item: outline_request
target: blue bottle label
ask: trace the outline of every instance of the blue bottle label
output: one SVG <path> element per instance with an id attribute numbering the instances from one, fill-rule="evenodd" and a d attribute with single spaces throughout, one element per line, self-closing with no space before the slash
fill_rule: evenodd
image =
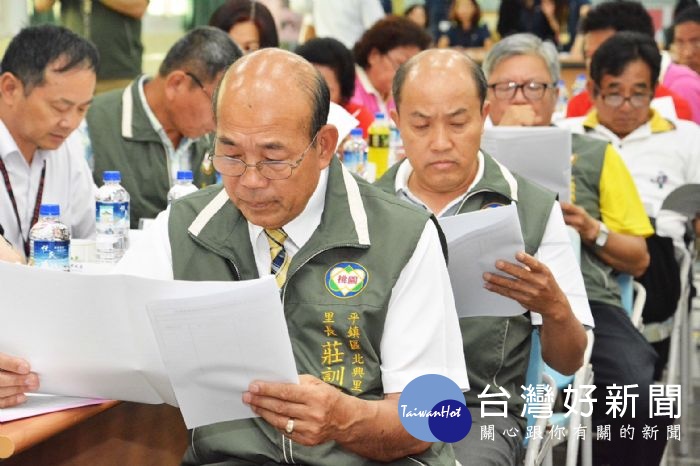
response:
<path id="1" fill-rule="evenodd" d="M 33 243 L 34 248 L 33 253 L 34 266 L 39 267 L 58 269 L 65 270 L 69 270 L 70 265 L 69 258 L 69 241 L 57 241 L 35 240 Z"/>
<path id="2" fill-rule="evenodd" d="M 129 217 L 129 202 L 96 202 L 96 220 L 98 223 L 117 224 L 124 222 L 128 223 Z"/>

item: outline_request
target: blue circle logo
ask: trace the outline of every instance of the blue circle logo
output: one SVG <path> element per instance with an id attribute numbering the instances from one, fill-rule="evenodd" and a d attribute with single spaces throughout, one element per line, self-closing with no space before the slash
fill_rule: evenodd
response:
<path id="1" fill-rule="evenodd" d="M 472 424 L 471 415 L 464 402 L 464 396 L 458 385 L 450 379 L 444 376 L 435 374 L 428 374 L 416 378 L 407 385 L 400 396 L 398 410 L 400 419 L 404 427 L 411 435 L 420 440 L 428 442 L 434 442 L 439 441 L 452 443 L 463 439 L 470 431 Z"/>

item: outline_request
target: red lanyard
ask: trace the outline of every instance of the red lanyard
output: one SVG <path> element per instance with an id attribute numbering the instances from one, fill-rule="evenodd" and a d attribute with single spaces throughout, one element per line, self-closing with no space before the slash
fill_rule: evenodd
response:
<path id="1" fill-rule="evenodd" d="M 27 258 L 30 256 L 30 243 L 28 238 L 29 234 L 28 232 L 26 237 L 22 231 L 22 227 L 17 205 L 7 170 L 4 163 L 0 157 L 0 171 L 4 179 L 7 192 L 12 204 L 18 227 L 23 243 L 25 254 Z M 30 228 L 37 222 L 43 193 L 46 168 L 46 162 L 44 159 L 37 195 L 35 202 L 32 219 L 30 223 Z"/>

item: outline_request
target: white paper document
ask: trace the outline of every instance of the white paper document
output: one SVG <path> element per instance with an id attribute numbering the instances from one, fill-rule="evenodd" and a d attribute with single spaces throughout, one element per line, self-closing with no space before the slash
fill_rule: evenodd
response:
<path id="1" fill-rule="evenodd" d="M 494 316 L 507 317 L 521 314 L 527 311 L 518 302 L 485 289 L 483 275 L 486 271 L 506 276 L 495 268 L 495 262 L 500 259 L 517 264 L 514 254 L 525 249 L 516 206 L 512 205 L 497 207 L 438 219 L 447 239 L 449 254 L 449 263 L 448 268 L 459 317 Z"/>
<path id="2" fill-rule="evenodd" d="M 162 356 L 188 428 L 219 422 L 256 416 L 249 407 L 241 402 L 241 397 L 251 381 L 258 380 L 294 383 L 299 382 L 287 328 L 277 287 L 274 279 L 270 278 L 261 283 L 257 281 L 239 282 L 250 286 L 211 296 L 159 301 L 147 305 Z M 262 285 L 268 289 L 266 295 L 272 298 L 261 309 L 260 292 Z"/>
<path id="3" fill-rule="evenodd" d="M 32 393 L 28 393 L 26 403 L 9 408 L 0 408 L 0 422 L 5 422 L 39 415 L 43 414 L 86 406 L 99 404 L 107 400 L 62 396 Z"/>
<path id="4" fill-rule="evenodd" d="M 241 282 L 194 282 L 153 280 L 121 275 L 89 275 L 51 271 L 0 262 L 0 282 L 3 288 L 3 301 L 0 307 L 1 328 L 0 351 L 25 358 L 39 375 L 42 392 L 61 395 L 179 405 L 163 361 L 174 359 L 173 352 L 194 346 L 198 351 L 207 345 L 201 341 L 216 332 L 211 326 L 228 329 L 228 341 L 217 340 L 218 366 L 207 361 L 210 353 L 196 354 L 202 358 L 197 378 L 191 381 L 186 403 L 197 403 L 190 406 L 181 405 L 181 410 L 203 410 L 218 401 L 209 396 L 212 385 L 232 393 L 225 403 L 238 403 L 239 413 L 244 412 L 239 390 L 244 380 L 289 381 L 296 372 L 277 287 L 272 277 Z M 179 334 L 184 340 L 178 342 L 173 334 L 177 318 L 163 331 L 163 321 L 157 318 L 160 340 L 166 343 L 162 355 L 146 308 L 151 302 L 158 317 L 169 309 L 193 311 L 187 325 L 198 330 L 187 335 Z M 216 321 L 209 321 L 210 316 L 201 314 L 202 308 L 218 312 Z M 182 381 L 182 375 L 174 372 L 174 380 Z M 168 300 L 166 307 L 154 304 L 163 300 Z M 249 410 L 243 418 L 253 416 Z M 176 302 L 185 298 L 183 305 Z M 239 341 L 249 342 L 245 347 Z"/>
<path id="5" fill-rule="evenodd" d="M 481 148 L 510 170 L 559 194 L 559 200 L 570 202 L 571 170 L 571 158 L 572 154 L 570 129 L 550 126 L 546 127 L 514 127 L 496 126 L 485 129 L 481 142 Z"/>

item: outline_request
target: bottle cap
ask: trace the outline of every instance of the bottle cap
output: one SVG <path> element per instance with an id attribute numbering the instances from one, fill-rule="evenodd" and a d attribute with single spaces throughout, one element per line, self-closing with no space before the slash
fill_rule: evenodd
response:
<path id="1" fill-rule="evenodd" d="M 356 127 L 358 128 L 353 128 L 350 133 L 351 137 L 361 137 L 363 136 L 363 132 L 362 128 Z"/>
<path id="2" fill-rule="evenodd" d="M 193 179 L 193 174 L 191 170 L 181 170 L 177 172 L 177 177 L 175 178 L 179 181 L 192 181 Z"/>
<path id="3" fill-rule="evenodd" d="M 109 181 L 117 181 L 117 182 L 121 181 L 121 178 L 120 171 L 104 171 L 103 174 L 103 180 L 104 182 Z"/>
<path id="4" fill-rule="evenodd" d="M 39 212 L 41 216 L 59 216 L 60 214 L 60 206 L 56 204 L 41 204 Z"/>

